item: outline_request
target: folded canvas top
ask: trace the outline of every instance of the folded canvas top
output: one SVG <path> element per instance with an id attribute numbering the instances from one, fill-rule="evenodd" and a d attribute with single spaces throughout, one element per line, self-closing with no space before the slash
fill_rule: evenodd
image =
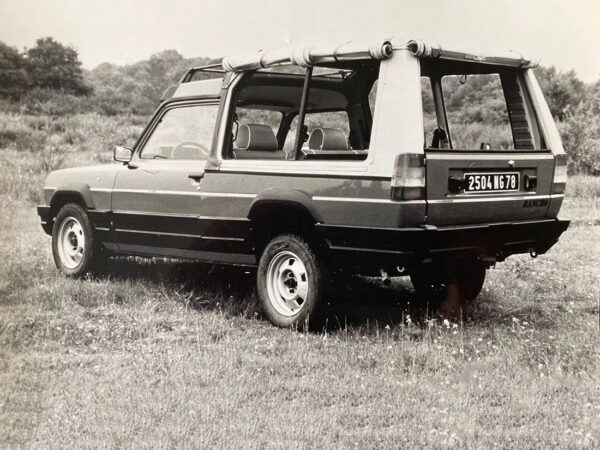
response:
<path id="1" fill-rule="evenodd" d="M 262 51 L 241 55 L 230 56 L 223 59 L 222 66 L 224 70 L 231 72 L 239 72 L 292 64 L 305 67 L 337 62 L 363 60 L 379 60 L 391 58 L 395 50 L 406 49 L 415 56 L 423 58 L 435 58 L 482 63 L 524 68 L 532 68 L 537 66 L 537 62 L 512 51 L 503 54 L 485 55 L 466 51 L 443 48 L 441 45 L 420 40 L 411 40 L 402 45 L 397 45 L 386 39 L 368 43 L 348 42 L 332 47 L 307 46 L 303 47 L 287 47 L 275 50 Z"/>
<path id="2" fill-rule="evenodd" d="M 237 72 L 292 64 L 304 67 L 335 62 L 370 59 L 379 60 L 391 57 L 393 53 L 393 48 L 391 43 L 388 39 L 368 44 L 349 42 L 333 47 L 290 47 L 269 51 L 259 51 L 254 53 L 223 58 L 222 66 L 226 71 Z"/>
<path id="3" fill-rule="evenodd" d="M 522 68 L 525 69 L 537 67 L 538 61 L 531 58 L 526 58 L 517 52 L 511 51 L 504 52 L 500 54 L 487 55 L 458 49 L 447 49 L 438 44 L 428 42 L 420 40 L 411 40 L 406 44 L 406 48 L 415 56 L 423 58 L 435 58 L 459 61 L 472 62 Z"/>

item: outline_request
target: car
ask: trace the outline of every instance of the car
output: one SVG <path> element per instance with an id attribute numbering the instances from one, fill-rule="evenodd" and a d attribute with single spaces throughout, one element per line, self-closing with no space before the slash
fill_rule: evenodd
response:
<path id="1" fill-rule="evenodd" d="M 277 326 L 303 328 L 323 322 L 328 297 L 335 294 L 344 273 L 389 277 L 409 275 L 419 298 L 441 314 L 451 315 L 465 310 L 481 291 L 488 268 L 514 254 L 542 255 L 555 244 L 570 222 L 558 218 L 566 184 L 566 159 L 558 131 L 534 75 L 535 61 L 514 53 L 486 55 L 446 48 L 420 40 L 401 42 L 383 40 L 366 44 L 348 42 L 335 47 L 287 48 L 224 58 L 220 65 L 190 68 L 178 84 L 168 87 L 158 108 L 132 149 L 117 146 L 113 164 L 61 170 L 50 173 L 44 187 L 44 204 L 37 208 L 45 232 L 52 236 L 53 257 L 58 269 L 68 276 L 80 276 L 103 266 L 107 254 L 188 259 L 256 268 L 257 293 L 266 317 Z"/>

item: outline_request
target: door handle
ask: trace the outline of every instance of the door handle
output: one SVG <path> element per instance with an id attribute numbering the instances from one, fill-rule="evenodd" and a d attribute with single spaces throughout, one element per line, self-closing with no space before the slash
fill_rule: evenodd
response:
<path id="1" fill-rule="evenodd" d="M 204 172 L 194 172 L 196 173 L 190 173 L 187 177 L 197 182 L 199 182 L 204 176 Z"/>

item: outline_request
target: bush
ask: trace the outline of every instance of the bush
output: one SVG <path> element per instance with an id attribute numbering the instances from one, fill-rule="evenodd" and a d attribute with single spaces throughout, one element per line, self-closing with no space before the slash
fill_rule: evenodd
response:
<path id="1" fill-rule="evenodd" d="M 24 120 L 22 116 L 15 114 L 5 114 L 0 122 L 0 148 L 12 148 L 20 150 L 34 150 L 39 151 L 43 150 L 46 138 L 46 132 L 33 128 Z"/>
<path id="2" fill-rule="evenodd" d="M 22 112 L 30 114 L 41 114 L 53 116 L 62 116 L 83 113 L 90 109 L 90 102 L 89 98 L 76 96 L 62 93 L 61 92 L 49 89 L 36 88 L 29 91 L 22 99 Z"/>
<path id="3" fill-rule="evenodd" d="M 565 119 L 570 110 L 578 106 L 586 98 L 586 86 L 577 76 L 573 70 L 566 72 L 560 72 L 553 66 L 549 67 L 539 67 L 535 69 L 535 73 L 550 109 L 555 119 L 560 120 Z"/>
<path id="4" fill-rule="evenodd" d="M 593 104 L 581 105 L 567 113 L 564 122 L 559 124 L 565 150 L 568 157 L 568 168 L 569 174 L 573 174 L 580 173 L 594 175 L 600 175 L 600 102 L 594 102 Z"/>

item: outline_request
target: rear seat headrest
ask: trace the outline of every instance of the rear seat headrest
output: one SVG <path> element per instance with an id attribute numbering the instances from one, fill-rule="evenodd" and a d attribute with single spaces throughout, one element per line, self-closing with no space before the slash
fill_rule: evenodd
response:
<path id="1" fill-rule="evenodd" d="M 272 129 L 269 125 L 257 124 L 244 124 L 239 127 L 234 145 L 238 149 L 250 151 L 254 150 L 267 151 L 274 151 L 278 150 L 278 142 Z"/>
<path id="2" fill-rule="evenodd" d="M 309 149 L 314 150 L 348 150 L 348 143 L 345 134 L 342 130 L 334 128 L 317 128 L 313 130 L 309 139 Z"/>

